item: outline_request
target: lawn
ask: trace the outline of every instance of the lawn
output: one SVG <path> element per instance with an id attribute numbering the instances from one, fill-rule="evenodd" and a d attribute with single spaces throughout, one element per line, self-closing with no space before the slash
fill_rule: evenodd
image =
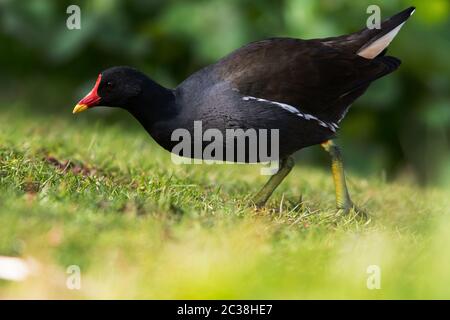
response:
<path id="1" fill-rule="evenodd" d="M 366 178 L 348 171 L 350 190 L 355 202 L 372 215 L 368 221 L 353 215 L 335 216 L 333 183 L 328 168 L 307 167 L 299 163 L 271 199 L 265 210 L 256 211 L 248 205 L 250 196 L 262 186 L 267 178 L 259 175 L 259 165 L 174 165 L 169 154 L 160 148 L 138 126 L 128 126 L 121 121 L 98 121 L 98 114 L 106 110 L 71 117 L 67 106 L 67 116 L 53 115 L 12 105 L 0 107 L 0 255 L 21 257 L 32 267 L 32 273 L 24 282 L 0 281 L 0 298 L 102 298 L 269 299 L 355 298 L 359 299 L 428 298 L 450 298 L 450 218 L 449 188 L 420 188 L 408 180 L 386 182 L 378 172 Z M 81 289 L 73 290 L 67 288 L 68 268 L 75 265 L 81 269 Z M 379 289 L 369 289 L 366 282 L 372 276 L 372 265 L 381 272 Z"/>

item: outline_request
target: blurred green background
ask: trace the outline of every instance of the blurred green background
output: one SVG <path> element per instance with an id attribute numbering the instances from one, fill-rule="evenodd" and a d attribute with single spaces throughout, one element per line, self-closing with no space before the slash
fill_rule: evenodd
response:
<path id="1" fill-rule="evenodd" d="M 416 14 L 404 27 L 389 49 L 389 54 L 400 58 L 404 62 L 398 71 L 374 84 L 362 98 L 357 101 L 343 123 L 339 140 L 344 149 L 347 166 L 362 174 L 370 173 L 392 179 L 401 179 L 426 185 L 442 185 L 450 182 L 449 149 L 450 125 L 450 18 L 450 2 L 446 0 L 412 1 L 288 0 L 248 0 L 148 1 L 140 0 L 122 1 L 104 0 L 82 1 L 0 0 L 0 108 L 26 108 L 31 123 L 35 113 L 49 113 L 63 117 L 70 117 L 73 106 L 90 88 L 101 70 L 114 65 L 130 65 L 140 69 L 165 86 L 173 87 L 195 71 L 215 61 L 235 49 L 251 41 L 276 36 L 307 38 L 326 37 L 353 32 L 365 26 L 368 5 L 375 4 L 381 6 L 382 20 L 411 5 L 417 6 Z M 84 116 L 121 125 L 126 130 L 141 130 L 131 118 L 119 110 L 101 110 Z M 81 7 L 81 30 L 66 29 L 67 8 L 72 3 Z M 326 155 L 316 148 L 299 153 L 304 163 L 323 164 L 328 162 Z"/>

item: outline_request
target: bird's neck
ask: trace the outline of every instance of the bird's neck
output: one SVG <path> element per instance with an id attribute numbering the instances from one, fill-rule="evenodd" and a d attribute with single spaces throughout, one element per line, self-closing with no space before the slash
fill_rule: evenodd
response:
<path id="1" fill-rule="evenodd" d="M 176 107 L 175 94 L 173 90 L 164 87 L 158 84 L 151 79 L 147 79 L 144 84 L 142 93 L 137 97 L 127 109 L 144 127 L 148 131 L 150 132 L 154 124 L 174 117 L 177 112 Z"/>

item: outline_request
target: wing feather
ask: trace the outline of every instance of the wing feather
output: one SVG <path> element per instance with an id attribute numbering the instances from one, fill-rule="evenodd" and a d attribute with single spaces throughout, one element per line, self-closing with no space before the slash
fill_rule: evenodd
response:
<path id="1" fill-rule="evenodd" d="M 322 43 L 318 40 L 305 40 L 286 38 L 274 38 L 252 43 L 237 50 L 218 62 L 218 69 L 222 79 L 231 83 L 233 87 L 244 95 L 275 101 L 298 107 L 302 110 L 325 119 L 332 117 L 339 117 L 348 105 L 365 91 L 371 82 L 393 71 L 400 64 L 397 59 L 390 57 L 380 57 L 370 60 L 353 53 L 346 52 Z"/>

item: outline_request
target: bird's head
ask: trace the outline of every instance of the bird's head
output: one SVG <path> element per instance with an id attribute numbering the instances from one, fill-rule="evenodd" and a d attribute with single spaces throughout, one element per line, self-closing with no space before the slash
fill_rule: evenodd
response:
<path id="1" fill-rule="evenodd" d="M 133 106 L 142 94 L 145 86 L 146 91 L 152 91 L 151 87 L 153 82 L 142 73 L 135 69 L 130 67 L 114 67 L 106 70 L 99 74 L 93 89 L 82 99 L 78 103 L 73 110 L 73 114 L 81 112 L 93 107 L 98 106 L 119 107 L 127 109 Z"/>

